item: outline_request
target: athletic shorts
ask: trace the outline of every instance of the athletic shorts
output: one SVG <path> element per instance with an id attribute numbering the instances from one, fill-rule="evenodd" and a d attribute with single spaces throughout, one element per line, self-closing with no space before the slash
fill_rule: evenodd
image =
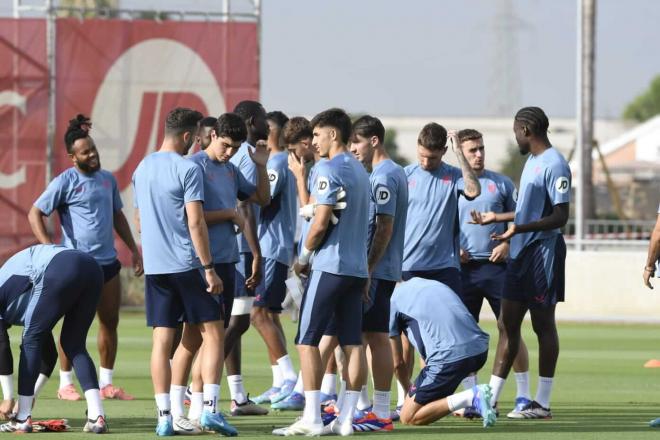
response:
<path id="1" fill-rule="evenodd" d="M 421 370 L 409 392 L 409 396 L 413 398 L 415 402 L 421 405 L 425 405 L 452 395 L 461 383 L 462 380 L 470 374 L 479 370 L 483 367 L 487 359 L 488 352 L 486 351 L 478 355 L 470 357 L 454 362 L 443 364 L 428 364 Z"/>
<path id="2" fill-rule="evenodd" d="M 282 304 L 286 295 L 286 280 L 288 276 L 288 266 L 270 258 L 263 258 L 263 275 L 260 283 L 257 287 L 253 306 L 265 308 L 274 313 L 281 313 L 282 309 Z"/>
<path id="3" fill-rule="evenodd" d="M 145 302 L 147 325 L 151 327 L 161 327 L 176 328 L 181 321 L 192 324 L 196 324 L 224 319 L 223 295 L 211 295 L 206 291 L 207 285 L 203 272 L 200 268 L 178 273 L 145 275 Z"/>
<path id="4" fill-rule="evenodd" d="M 214 266 L 217 274 L 223 283 L 223 289 L 222 296 L 224 324 L 225 328 L 227 328 L 229 324 L 229 318 L 231 315 L 234 299 L 235 267 L 235 263 L 216 263 Z"/>
<path id="5" fill-rule="evenodd" d="M 563 236 L 556 235 L 549 238 L 535 241 L 526 246 L 516 258 L 510 261 L 507 268 L 503 293 L 503 298 L 508 300 L 525 303 L 530 308 L 541 308 L 554 306 L 558 302 L 563 302 L 565 294 L 565 270 L 566 248 Z"/>
<path id="6" fill-rule="evenodd" d="M 252 276 L 252 267 L 253 257 L 251 253 L 239 253 L 239 261 L 235 265 L 235 283 L 234 296 L 235 298 L 246 297 L 255 297 L 255 292 L 246 288 L 245 281 Z"/>
<path id="7" fill-rule="evenodd" d="M 366 304 L 363 303 L 364 314 L 362 324 L 362 332 L 376 332 L 389 333 L 390 305 L 390 301 L 393 291 L 396 286 L 396 282 L 387 280 L 376 279 L 372 279 L 370 284 L 369 295 L 370 301 Z"/>
<path id="8" fill-rule="evenodd" d="M 366 282 L 366 278 L 338 275 L 320 271 L 312 271 L 307 287 L 303 296 L 296 340 L 296 344 L 301 345 L 317 346 L 333 318 L 336 320 L 337 334 L 340 345 L 362 345 L 362 293 Z"/>
<path id="9" fill-rule="evenodd" d="M 472 260 L 461 266 L 462 292 L 460 295 L 461 300 L 478 323 L 479 317 L 484 298 L 487 300 L 496 318 L 499 317 L 501 299 L 504 285 L 507 264 L 503 263 L 493 263 L 487 260 Z"/>
<path id="10" fill-rule="evenodd" d="M 121 269 L 121 263 L 116 258 L 113 262 L 106 265 L 102 265 L 100 266 L 103 272 L 104 283 L 106 283 L 118 275 Z"/>
<path id="11" fill-rule="evenodd" d="M 429 270 L 422 270 L 404 271 L 402 274 L 403 281 L 407 281 L 414 277 L 417 277 L 437 281 L 446 285 L 450 288 L 457 294 L 460 296 L 462 290 L 461 281 L 461 274 L 459 269 L 452 267 L 448 268 Z"/>

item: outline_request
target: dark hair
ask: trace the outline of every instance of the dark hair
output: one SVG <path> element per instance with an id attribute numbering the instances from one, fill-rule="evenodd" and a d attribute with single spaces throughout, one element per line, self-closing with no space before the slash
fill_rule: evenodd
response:
<path id="1" fill-rule="evenodd" d="M 198 125 L 201 129 L 203 127 L 214 128 L 216 124 L 217 120 L 217 118 L 210 116 L 206 116 L 208 117 L 205 117 L 199 121 Z"/>
<path id="2" fill-rule="evenodd" d="M 471 140 L 478 140 L 483 138 L 483 137 L 482 133 L 474 129 L 462 129 L 464 130 L 460 130 L 457 134 L 459 143 L 462 143 Z"/>
<path id="3" fill-rule="evenodd" d="M 265 114 L 265 110 L 263 106 L 258 101 L 245 100 L 240 102 L 234 107 L 233 112 L 243 119 L 245 124 L 250 118 L 255 118 L 261 114 Z"/>
<path id="4" fill-rule="evenodd" d="M 167 135 L 178 135 L 188 131 L 195 132 L 199 122 L 203 119 L 203 115 L 199 112 L 190 108 L 177 107 L 169 112 L 167 115 L 165 125 L 165 131 Z"/>
<path id="5" fill-rule="evenodd" d="M 312 120 L 311 125 L 312 129 L 318 127 L 331 127 L 337 129 L 340 133 L 340 138 L 343 144 L 348 144 L 351 135 L 352 127 L 351 119 L 344 110 L 337 108 L 333 108 L 317 114 Z"/>
<path id="6" fill-rule="evenodd" d="M 271 111 L 273 112 L 268 112 L 266 116 L 266 119 L 272 121 L 281 129 L 283 128 L 286 123 L 289 119 L 283 112 L 279 111 Z"/>
<path id="7" fill-rule="evenodd" d="M 65 133 L 64 138 L 67 153 L 72 154 L 73 152 L 73 144 L 79 139 L 83 139 L 89 137 L 89 130 L 91 127 L 91 119 L 79 113 L 75 118 L 69 120 L 69 124 Z"/>
<path id="8" fill-rule="evenodd" d="M 539 136 L 543 136 L 547 135 L 549 125 L 549 121 L 546 115 L 542 109 L 538 107 L 524 107 L 517 112 L 515 116 L 515 120 L 520 122 L 528 128 L 532 134 Z"/>
<path id="9" fill-rule="evenodd" d="M 228 137 L 232 139 L 232 141 L 237 141 L 244 142 L 247 137 L 247 131 L 245 123 L 241 117 L 234 113 L 226 113 L 218 117 L 213 128 L 217 137 Z"/>
<path id="10" fill-rule="evenodd" d="M 446 148 L 447 138 L 447 132 L 445 128 L 437 123 L 432 122 L 425 125 L 420 132 L 418 139 L 418 144 L 423 147 L 430 150 L 440 150 Z"/>
<path id="11" fill-rule="evenodd" d="M 310 123 L 305 117 L 294 117 L 287 121 L 283 128 L 282 135 L 284 143 L 288 145 L 295 144 L 306 138 L 312 138 L 313 135 Z"/>
<path id="12" fill-rule="evenodd" d="M 376 136 L 381 144 L 384 143 L 385 129 L 382 123 L 378 118 L 368 115 L 364 115 L 356 120 L 353 124 L 353 135 L 359 135 L 366 138 L 370 138 Z"/>

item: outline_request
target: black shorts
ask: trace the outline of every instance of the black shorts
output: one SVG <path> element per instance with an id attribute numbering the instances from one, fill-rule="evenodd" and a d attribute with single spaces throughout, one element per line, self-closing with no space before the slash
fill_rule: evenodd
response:
<path id="1" fill-rule="evenodd" d="M 100 266 L 103 272 L 104 283 L 106 283 L 118 275 L 121 269 L 121 264 L 119 260 L 115 259 L 113 262 L 106 265 L 102 265 Z"/>
<path id="2" fill-rule="evenodd" d="M 429 364 L 422 369 L 416 379 L 414 384 L 409 392 L 409 396 L 413 398 L 416 403 L 423 405 L 445 398 L 453 394 L 465 377 L 481 369 L 487 360 L 488 351 L 478 355 L 459 360 L 459 361 L 439 365 Z"/>
<path id="3" fill-rule="evenodd" d="M 447 268 L 430 270 L 422 270 L 404 271 L 402 274 L 403 281 L 407 281 L 414 277 L 438 281 L 446 285 L 453 290 L 456 294 L 460 296 L 462 290 L 461 281 L 461 274 L 459 269 L 451 267 Z"/>
<path id="4" fill-rule="evenodd" d="M 235 283 L 235 263 L 216 263 L 214 267 L 217 274 L 223 283 L 222 299 L 223 307 L 224 327 L 227 328 L 229 324 L 231 313 L 233 307 Z"/>
<path id="5" fill-rule="evenodd" d="M 496 318 L 499 317 L 501 299 L 503 290 L 506 271 L 507 267 L 505 263 L 493 263 L 487 260 L 483 260 L 477 261 L 473 260 L 461 266 L 462 290 L 460 297 L 462 301 L 477 322 L 479 322 L 479 316 L 484 299 L 487 300 Z"/>
<path id="6" fill-rule="evenodd" d="M 288 276 L 288 266 L 270 258 L 263 258 L 263 271 L 261 283 L 257 286 L 255 298 L 252 306 L 266 308 L 273 313 L 281 313 L 282 309 L 282 303 L 286 296 L 286 280 Z"/>
<path id="7" fill-rule="evenodd" d="M 205 278 L 201 269 L 195 269 L 179 273 L 145 275 L 145 302 L 147 325 L 151 327 L 161 327 L 176 328 L 181 320 L 191 324 L 196 324 L 224 319 L 223 295 L 211 295 L 206 291 L 207 287 Z"/>
<path id="8" fill-rule="evenodd" d="M 387 280 L 376 279 L 372 279 L 370 284 L 369 295 L 370 299 L 369 303 L 363 305 L 364 311 L 362 326 L 362 332 L 374 332 L 389 333 L 390 305 L 390 301 L 393 291 L 396 286 L 396 282 Z"/>
<path id="9" fill-rule="evenodd" d="M 248 290 L 245 284 L 246 280 L 252 276 L 252 269 L 253 257 L 251 253 L 239 253 L 239 262 L 235 263 L 235 273 L 234 296 L 235 298 L 246 297 L 254 297 L 255 294 L 254 290 Z"/>

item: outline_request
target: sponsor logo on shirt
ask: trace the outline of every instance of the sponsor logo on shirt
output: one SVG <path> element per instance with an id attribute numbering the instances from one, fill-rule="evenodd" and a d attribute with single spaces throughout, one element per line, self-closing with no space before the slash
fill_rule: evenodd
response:
<path id="1" fill-rule="evenodd" d="M 319 177 L 317 181 L 317 190 L 318 194 L 324 194 L 328 192 L 329 188 L 329 181 L 327 177 Z"/>
<path id="2" fill-rule="evenodd" d="M 569 181 L 567 177 L 562 176 L 562 177 L 557 178 L 555 182 L 555 187 L 556 191 L 562 194 L 567 193 L 570 187 Z"/>
<path id="3" fill-rule="evenodd" d="M 376 192 L 376 203 L 379 205 L 383 205 L 388 203 L 391 197 L 391 194 L 388 188 L 384 187 L 379 187 Z"/>

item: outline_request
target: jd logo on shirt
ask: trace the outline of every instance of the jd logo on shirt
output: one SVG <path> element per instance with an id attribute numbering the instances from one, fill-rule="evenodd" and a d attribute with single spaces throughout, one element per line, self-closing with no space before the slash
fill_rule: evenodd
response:
<path id="1" fill-rule="evenodd" d="M 317 191 L 319 194 L 323 194 L 327 192 L 329 188 L 329 180 L 325 177 L 320 177 L 318 181 L 317 187 Z"/>
<path id="2" fill-rule="evenodd" d="M 377 190 L 377 195 L 376 193 L 377 198 L 376 202 L 380 205 L 387 204 L 390 199 L 391 196 L 389 190 L 386 188 L 382 187 Z"/>
<path id="3" fill-rule="evenodd" d="M 566 193 L 569 189 L 569 181 L 567 177 L 560 177 L 556 179 L 555 185 L 556 191 L 562 194 Z"/>

